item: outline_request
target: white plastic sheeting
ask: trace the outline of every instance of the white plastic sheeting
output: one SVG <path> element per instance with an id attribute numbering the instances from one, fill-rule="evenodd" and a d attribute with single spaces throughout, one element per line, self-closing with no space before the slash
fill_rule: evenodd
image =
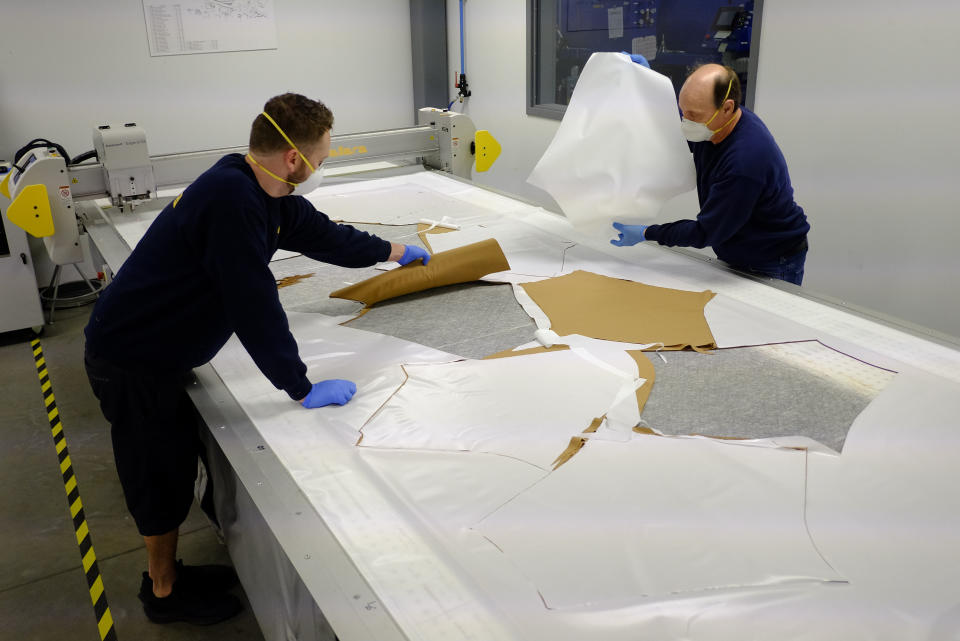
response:
<path id="1" fill-rule="evenodd" d="M 584 67 L 556 135 L 529 177 L 528 182 L 547 191 L 557 202 L 574 225 L 590 235 L 612 237 L 611 221 L 652 220 L 667 200 L 695 187 L 695 170 L 689 148 L 681 133 L 679 112 L 672 84 L 667 77 L 631 61 L 628 56 L 617 53 L 594 53 Z"/>
<path id="2" fill-rule="evenodd" d="M 826 581 L 843 579 L 818 555 L 804 524 L 806 451 L 740 446 L 704 439 L 679 439 L 638 435 L 629 444 L 592 440 L 567 464 L 476 526 L 511 558 L 536 585 L 548 608 L 616 607 L 632 604 L 646 598 L 716 589 L 761 586 L 802 581 Z"/>
<path id="3" fill-rule="evenodd" d="M 408 379 L 363 428 L 361 446 L 370 447 L 490 453 L 515 458 L 547 470 L 567 446 L 571 438 L 585 431 L 594 419 L 606 416 L 608 429 L 627 436 L 639 419 L 635 391 L 644 381 L 636 376 L 636 365 L 632 365 L 633 372 L 617 370 L 579 349 L 482 361 L 469 361 L 404 367 Z"/>
<path id="4" fill-rule="evenodd" d="M 426 186 L 409 183 L 363 190 L 355 182 L 344 185 L 321 187 L 305 196 L 316 208 L 334 220 L 342 222 L 399 225 L 417 224 L 421 219 L 439 220 L 445 217 L 460 221 L 481 218 L 494 214 L 491 210 L 438 192 Z"/>
<path id="5" fill-rule="evenodd" d="M 291 330 L 298 341 L 309 379 L 346 378 L 357 382 L 358 392 L 348 405 L 307 410 L 289 399 L 286 393 L 275 389 L 262 375 L 235 336 L 230 340 L 212 362 L 217 372 L 273 452 L 326 523 L 380 599 L 376 607 L 385 607 L 412 638 L 435 639 L 465 639 L 463 629 L 488 639 L 509 639 L 498 621 L 486 613 L 483 601 L 470 586 L 470 580 L 436 556 L 435 548 L 422 537 L 417 526 L 403 517 L 394 496 L 386 494 L 359 457 L 355 444 L 360 426 L 393 394 L 404 378 L 400 363 L 445 362 L 458 357 L 395 338 L 339 326 L 340 318 L 288 312 Z M 259 439 L 248 444 L 251 451 L 259 451 Z M 230 429 L 211 425 L 211 429 Z"/>

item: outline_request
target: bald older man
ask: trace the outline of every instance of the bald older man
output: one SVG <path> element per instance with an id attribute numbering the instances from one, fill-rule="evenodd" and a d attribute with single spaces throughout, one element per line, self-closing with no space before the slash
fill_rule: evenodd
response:
<path id="1" fill-rule="evenodd" d="M 668 246 L 712 247 L 718 258 L 738 269 L 800 285 L 803 278 L 809 226 L 803 209 L 795 203 L 785 158 L 768 129 L 754 113 L 740 106 L 741 89 L 738 77 L 731 68 L 709 63 L 700 67 L 690 74 L 680 91 L 679 106 L 683 116 L 681 128 L 693 154 L 696 170 L 700 212 L 695 219 L 646 226 L 613 223 L 620 235 L 611 244 L 625 246 L 649 240 Z"/>

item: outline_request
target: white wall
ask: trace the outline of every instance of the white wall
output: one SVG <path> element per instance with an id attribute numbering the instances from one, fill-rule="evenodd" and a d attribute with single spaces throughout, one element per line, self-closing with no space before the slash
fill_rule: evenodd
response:
<path id="1" fill-rule="evenodd" d="M 960 46 L 951 32 L 960 21 L 960 4 L 954 0 L 918 0 L 908 5 L 892 0 L 852 0 L 842 3 L 829 0 L 765 0 L 755 106 L 784 150 L 800 204 L 807 210 L 813 228 L 804 287 L 960 337 L 960 249 L 960 87 L 955 72 Z M 473 94 L 462 108 L 480 128 L 487 128 L 503 143 L 503 154 L 488 174 L 475 174 L 475 181 L 539 201 L 545 207 L 558 210 L 550 197 L 524 181 L 556 132 L 558 121 L 526 116 L 526 3 L 518 0 L 465 0 L 466 66 Z M 693 191 L 668 202 L 658 222 L 695 216 L 699 207 Z M 451 75 L 459 65 L 458 1 L 448 0 Z"/>
<path id="2" fill-rule="evenodd" d="M 17 148 L 40 136 L 61 143 L 73 157 L 92 148 L 92 128 L 101 123 L 134 121 L 145 128 L 151 155 L 246 145 L 251 123 L 268 98 L 290 90 L 324 101 L 335 112 L 335 134 L 409 126 L 414 125 L 409 0 L 275 0 L 278 49 L 159 57 L 150 57 L 141 0 L 90 0 L 82 3 L 59 0 L 23 0 L 5 2 L 0 20 L 0 158 L 11 159 Z M 46 286 L 54 268 L 39 243 L 31 243 L 39 283 Z M 81 266 L 90 278 L 100 266 L 88 262 Z M 64 272 L 65 281 L 78 278 L 70 268 Z"/>
<path id="3" fill-rule="evenodd" d="M 23 0 L 6 2 L 0 24 L 0 157 L 10 157 L 17 148 L 34 137 L 45 137 L 63 144 L 72 156 L 92 148 L 91 129 L 100 123 L 135 121 L 146 129 L 151 154 L 158 154 L 243 145 L 247 142 L 250 124 L 269 97 L 289 90 L 323 100 L 335 112 L 335 134 L 413 125 L 414 121 L 408 0 L 275 0 L 279 49 L 150 58 L 141 0 L 89 0 L 83 3 L 60 0 Z"/>
<path id="4" fill-rule="evenodd" d="M 807 287 L 960 337 L 960 153 L 960 85 L 955 72 L 960 50 L 955 30 L 960 20 L 960 4 L 954 0 L 917 0 L 908 4 L 887 0 L 806 0 L 802 3 L 770 0 L 764 7 L 755 108 L 774 133 L 787 158 L 798 200 L 811 218 L 811 249 L 807 262 Z"/>
<path id="5" fill-rule="evenodd" d="M 558 121 L 526 116 L 526 2 L 519 0 L 467 0 L 464 4 L 467 77 L 473 96 L 451 108 L 470 115 L 478 129 L 487 129 L 502 145 L 502 154 L 487 173 L 473 173 L 475 182 L 534 200 L 555 211 L 559 209 L 550 197 L 542 190 L 526 184 L 526 178 L 548 145 L 557 129 Z M 458 0 L 447 0 L 449 61 L 451 79 L 460 66 L 459 5 Z M 451 87 L 451 101 L 457 91 Z"/>

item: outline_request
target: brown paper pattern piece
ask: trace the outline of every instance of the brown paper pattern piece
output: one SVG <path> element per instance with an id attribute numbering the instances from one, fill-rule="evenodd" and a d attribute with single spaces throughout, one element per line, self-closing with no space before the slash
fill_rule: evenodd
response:
<path id="1" fill-rule="evenodd" d="M 567 345 L 558 344 L 551 347 L 535 347 L 522 350 L 506 350 L 485 356 L 482 360 L 488 360 L 537 354 L 548 352 L 569 350 L 571 348 Z"/>
<path id="2" fill-rule="evenodd" d="M 496 240 L 490 239 L 462 247 L 434 254 L 427 265 L 417 261 L 331 293 L 329 297 L 358 301 L 370 306 L 385 300 L 433 288 L 474 281 L 492 273 L 509 270 L 510 266 L 502 250 Z"/>
<path id="3" fill-rule="evenodd" d="M 710 291 L 695 292 L 663 288 L 578 270 L 567 275 L 521 285 L 551 321 L 551 329 L 560 335 L 579 334 L 603 340 L 644 344 L 661 343 L 664 350 L 678 350 L 690 347 L 699 351 L 716 348 L 715 340 L 703 314 L 704 307 L 716 294 Z"/>

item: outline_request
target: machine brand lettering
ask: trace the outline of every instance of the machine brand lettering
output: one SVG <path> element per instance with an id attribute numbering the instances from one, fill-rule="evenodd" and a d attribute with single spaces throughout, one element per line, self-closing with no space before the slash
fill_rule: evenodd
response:
<path id="1" fill-rule="evenodd" d="M 366 147 L 362 145 L 358 146 L 350 147 L 339 146 L 335 149 L 331 149 L 330 157 L 333 158 L 358 154 L 366 154 L 368 151 Z"/>

